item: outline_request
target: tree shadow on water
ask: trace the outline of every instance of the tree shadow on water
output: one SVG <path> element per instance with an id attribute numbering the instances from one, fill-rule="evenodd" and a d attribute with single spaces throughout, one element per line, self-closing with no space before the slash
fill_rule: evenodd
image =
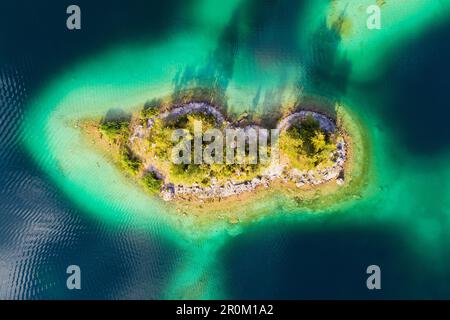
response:
<path id="1" fill-rule="evenodd" d="M 302 80 L 306 82 L 308 90 L 322 92 L 337 99 L 346 92 L 352 67 L 350 60 L 346 56 L 342 56 L 339 52 L 339 46 L 341 39 L 340 33 L 345 16 L 343 12 L 341 16 L 331 27 L 328 27 L 325 18 L 314 33 L 310 42 L 311 46 L 309 47 L 305 56 L 306 72 L 304 79 Z"/>
<path id="2" fill-rule="evenodd" d="M 238 44 L 237 37 L 238 34 L 237 29 L 238 24 L 236 13 L 223 32 L 215 49 L 211 52 L 207 61 L 202 65 L 198 66 L 188 65 L 178 71 L 172 82 L 174 88 L 171 99 L 175 103 L 182 103 L 191 100 L 199 100 L 220 106 L 226 112 L 227 106 L 225 94 L 231 78 L 232 78 L 236 52 Z"/>
<path id="3" fill-rule="evenodd" d="M 127 113 L 123 110 L 119 108 L 111 108 L 113 109 L 109 109 L 104 117 L 101 122 L 104 123 L 115 120 L 116 121 L 124 121 L 129 122 L 131 119 L 132 115 L 129 113 Z"/>

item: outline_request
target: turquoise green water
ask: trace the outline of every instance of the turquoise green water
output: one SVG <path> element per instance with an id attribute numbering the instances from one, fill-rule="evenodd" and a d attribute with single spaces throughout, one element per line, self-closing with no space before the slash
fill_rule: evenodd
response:
<path id="1" fill-rule="evenodd" d="M 418 1 L 388 1 L 382 8 L 382 30 L 366 30 L 364 8 L 373 1 L 342 1 L 333 9 L 328 1 L 316 1 L 312 4 L 299 4 L 301 10 L 288 6 L 273 17 L 264 5 L 237 1 L 223 2 L 220 9 L 215 1 L 200 1 L 186 13 L 191 28 L 150 43 L 121 43 L 69 67 L 61 74 L 53 78 L 33 101 L 23 123 L 23 142 L 35 161 L 52 179 L 68 198 L 94 218 L 108 223 L 112 230 L 126 224 L 166 238 L 185 252 L 168 284 L 164 297 L 225 298 L 233 296 L 228 271 L 221 257 L 235 241 L 243 238 L 247 232 L 254 234 L 288 223 L 301 229 L 304 225 L 330 222 L 335 224 L 366 223 L 394 225 L 418 258 L 424 255 L 435 264 L 433 271 L 447 277 L 448 258 L 446 247 L 449 242 L 450 192 L 449 150 L 445 149 L 431 157 L 419 156 L 411 151 L 399 137 L 396 126 L 386 120 L 384 109 L 390 102 L 391 93 L 377 81 L 383 76 L 402 47 L 445 23 L 450 13 L 449 1 Z M 167 213 L 168 208 L 157 199 L 152 199 L 125 177 L 83 137 L 76 125 L 79 119 L 103 115 L 112 108 L 130 110 L 150 99 L 167 96 L 177 89 L 194 88 L 198 86 L 209 86 L 226 93 L 229 110 L 236 113 L 247 111 L 264 114 L 291 103 L 300 95 L 315 94 L 341 101 L 361 118 L 372 148 L 371 170 L 375 173 L 367 188 L 376 191 L 360 199 L 350 201 L 337 208 L 324 208 L 323 212 L 285 214 L 288 210 L 275 201 L 261 205 L 274 211 L 274 215 L 252 225 L 231 227 L 218 223 L 199 235 L 192 226 L 193 221 L 174 222 Z M 351 22 L 351 31 L 340 40 L 326 27 L 331 12 L 344 8 Z M 255 17 L 248 14 L 257 8 L 262 12 Z"/>

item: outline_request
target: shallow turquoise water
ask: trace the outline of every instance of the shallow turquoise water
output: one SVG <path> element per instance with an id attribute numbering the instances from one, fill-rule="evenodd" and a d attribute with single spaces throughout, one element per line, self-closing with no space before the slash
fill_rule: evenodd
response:
<path id="1" fill-rule="evenodd" d="M 447 97 L 449 65 L 445 58 L 450 49 L 446 41 L 450 34 L 448 1 L 432 6 L 426 1 L 410 1 L 408 6 L 392 1 L 383 6 L 383 28 L 380 33 L 364 30 L 364 2 L 346 7 L 353 26 L 350 34 L 341 38 L 328 29 L 329 1 L 291 3 L 283 0 L 276 5 L 235 0 L 218 8 L 209 1 L 198 1 L 183 7 L 183 15 L 166 8 L 169 22 L 149 25 L 137 18 L 126 35 L 116 34 L 108 37 L 86 31 L 73 41 L 78 45 L 88 40 L 104 43 L 76 56 L 60 54 L 61 63 L 48 64 L 47 78 L 38 73 L 46 69 L 28 64 L 26 57 L 8 57 L 17 50 L 14 45 L 5 52 L 2 76 L 2 138 L 4 163 L 3 168 L 2 241 L 0 245 L 0 298 L 71 298 L 76 297 L 143 298 L 449 298 L 450 290 L 444 285 L 450 276 L 449 234 L 450 194 L 448 162 L 449 158 Z M 204 235 L 192 234 L 188 223 L 176 228 L 166 217 L 164 204 L 149 198 L 120 174 L 86 143 L 76 126 L 76 120 L 87 116 L 102 115 L 112 108 L 133 108 L 149 99 L 166 95 L 178 89 L 205 86 L 227 93 L 229 112 L 268 113 L 304 94 L 316 94 L 344 103 L 361 118 L 373 148 L 372 169 L 376 175 L 369 182 L 370 195 L 324 212 L 287 214 L 285 208 L 273 205 L 274 215 L 255 224 L 228 229 L 219 224 Z M 79 262 L 86 275 L 86 289 L 76 293 L 65 291 L 65 265 Z M 376 292 L 365 289 L 365 267 L 377 263 L 382 269 L 383 290 Z M 31 60 L 46 61 L 42 48 Z M 134 14 L 138 14 L 146 5 L 137 1 Z M 94 21 L 88 21 L 88 29 L 101 30 Z M 60 50 L 72 52 L 73 48 L 69 44 L 60 46 Z M 55 32 L 49 36 L 58 39 L 69 36 Z M 224 13 L 217 16 L 210 14 L 219 11 Z M 149 31 L 158 30 L 158 36 Z"/>

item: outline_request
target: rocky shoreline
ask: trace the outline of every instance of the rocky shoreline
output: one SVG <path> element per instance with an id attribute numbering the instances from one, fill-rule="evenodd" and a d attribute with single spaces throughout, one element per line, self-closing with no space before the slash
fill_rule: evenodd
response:
<path id="1" fill-rule="evenodd" d="M 334 179 L 338 185 L 344 184 L 344 164 L 346 160 L 346 142 L 342 139 L 336 143 L 336 150 L 330 156 L 333 162 L 332 166 L 326 168 L 306 171 L 300 171 L 295 168 L 289 169 L 287 164 L 277 163 L 272 163 L 257 177 L 247 181 L 237 182 L 232 179 L 220 184 L 213 178 L 208 186 L 201 186 L 197 184 L 189 185 L 175 185 L 166 179 L 160 171 L 154 166 L 149 166 L 148 171 L 152 171 L 164 181 L 163 185 L 160 192 L 160 196 L 166 201 L 189 198 L 190 199 L 195 198 L 201 200 L 215 198 L 219 199 L 251 192 L 260 187 L 265 188 L 269 188 L 271 183 L 276 181 L 287 182 L 294 182 L 297 188 L 301 188 L 308 185 L 319 185 Z M 231 125 L 217 109 L 206 103 L 193 102 L 182 106 L 178 106 L 171 110 L 158 115 L 157 117 L 165 120 L 175 118 L 189 113 L 202 112 L 207 113 L 214 116 L 218 123 L 226 122 L 227 127 Z M 286 130 L 296 121 L 309 115 L 319 122 L 321 129 L 331 132 L 336 131 L 336 125 L 334 121 L 325 115 L 312 111 L 303 110 L 294 113 L 281 120 L 277 126 L 280 131 Z M 148 119 L 146 129 L 141 125 L 134 128 L 133 133 L 130 138 L 131 143 L 137 138 L 143 138 L 146 132 L 152 128 L 153 123 L 153 119 Z"/>

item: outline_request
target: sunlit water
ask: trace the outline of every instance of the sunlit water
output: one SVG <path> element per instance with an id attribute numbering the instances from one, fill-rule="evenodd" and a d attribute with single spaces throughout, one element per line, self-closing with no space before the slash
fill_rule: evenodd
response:
<path id="1" fill-rule="evenodd" d="M 380 298 L 449 298 L 450 263 L 449 242 L 450 189 L 448 108 L 450 31 L 448 2 L 409 1 L 407 5 L 388 0 L 383 8 L 383 27 L 379 33 L 365 29 L 365 3 L 346 7 L 352 22 L 349 34 L 339 38 L 326 27 L 332 9 L 327 1 L 301 2 L 295 5 L 284 0 L 274 7 L 257 1 L 229 1 L 220 8 L 211 1 L 173 2 L 162 8 L 138 0 L 122 9 L 119 3 L 108 1 L 111 9 L 105 13 L 101 5 L 80 1 L 85 18 L 82 30 L 75 34 L 64 29 L 64 6 L 46 4 L 23 11 L 19 4 L 3 5 L 1 12 L 12 12 L 0 22 L 1 30 L 10 30 L 0 38 L 8 46 L 1 53 L 0 103 L 1 109 L 0 298 Z M 273 211 L 273 215 L 257 223 L 229 228 L 218 224 L 199 236 L 188 223 L 176 225 L 168 219 L 165 205 L 142 192 L 93 149 L 76 128 L 76 119 L 103 115 L 112 108 L 128 110 L 152 98 L 168 95 L 175 90 L 199 86 L 212 87 L 227 93 L 229 111 L 267 114 L 307 92 L 345 103 L 360 118 L 370 140 L 374 178 L 368 179 L 370 195 L 347 202 L 344 206 L 312 213 L 288 212 L 277 202 L 260 204 Z M 377 263 L 382 269 L 382 291 L 366 290 L 366 266 Z M 72 263 L 82 268 L 82 291 L 67 291 L 65 269 Z M 35 23 L 25 16 L 39 14 L 46 19 Z M 14 18 L 25 14 L 22 26 Z"/>

